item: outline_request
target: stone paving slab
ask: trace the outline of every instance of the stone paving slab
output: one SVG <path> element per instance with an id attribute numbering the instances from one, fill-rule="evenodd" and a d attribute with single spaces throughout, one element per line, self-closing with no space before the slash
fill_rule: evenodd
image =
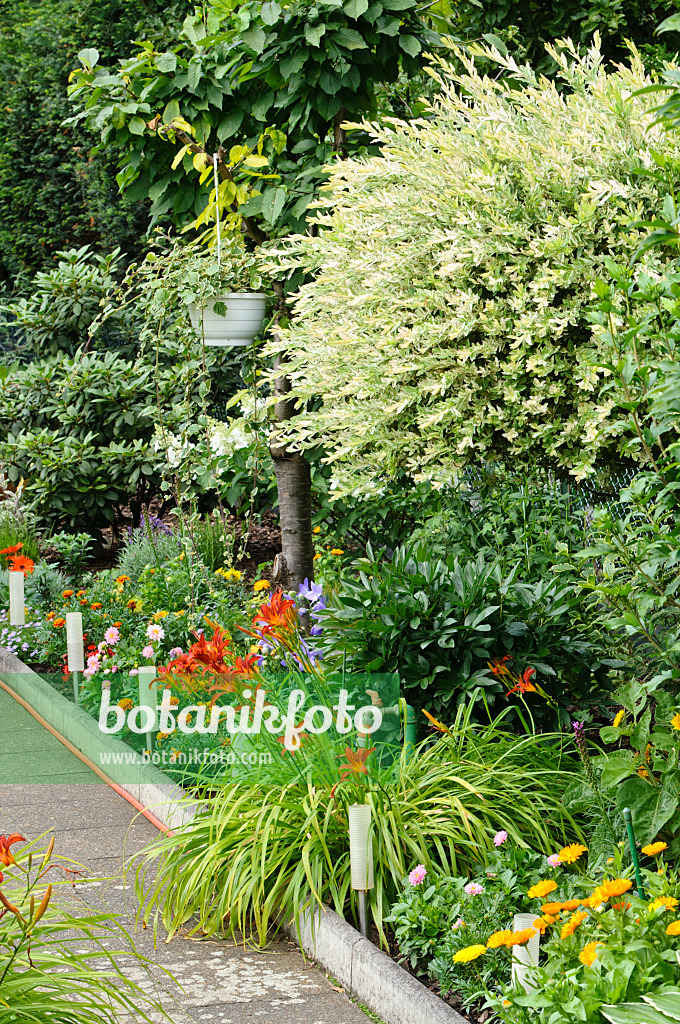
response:
<path id="1" fill-rule="evenodd" d="M 25 740 L 25 747 L 14 753 L 0 755 L 0 834 L 18 831 L 30 840 L 50 830 L 56 837 L 55 853 L 85 864 L 82 880 L 62 891 L 96 911 L 104 910 L 118 914 L 129 933 L 134 931 L 137 906 L 133 891 L 134 873 L 123 874 L 123 863 L 159 835 L 155 827 L 60 744 L 58 752 L 44 737 L 47 731 L 23 708 L 0 689 L 0 750 L 6 750 L 5 741 Z M 168 944 L 160 934 L 155 950 L 152 929 L 134 932 L 138 951 L 173 974 L 181 988 L 157 971 L 153 981 L 130 959 L 129 975 L 143 987 L 162 994 L 162 1005 L 175 1024 L 367 1024 L 368 1017 L 287 939 L 279 939 L 261 951 L 229 941 L 178 936 Z M 24 782 L 16 781 L 17 774 L 25 768 Z"/>

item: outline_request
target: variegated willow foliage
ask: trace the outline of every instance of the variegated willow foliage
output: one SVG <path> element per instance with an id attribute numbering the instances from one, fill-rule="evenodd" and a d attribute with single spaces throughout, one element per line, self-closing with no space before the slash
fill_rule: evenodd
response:
<path id="1" fill-rule="evenodd" d="M 296 295 L 293 320 L 271 347 L 286 349 L 297 394 L 316 403 L 290 423 L 290 432 L 304 444 L 321 438 L 330 448 L 345 490 L 402 467 L 417 476 L 449 477 L 466 462 L 502 459 L 518 468 L 538 462 L 583 477 L 599 462 L 616 457 L 627 414 L 616 407 L 616 391 L 604 394 L 606 342 L 593 333 L 588 313 L 594 280 L 605 273 L 607 256 L 626 262 L 645 232 L 630 225 L 657 212 L 667 186 L 653 176 L 655 151 L 679 156 L 680 137 L 652 124 L 654 97 L 633 95 L 650 82 L 635 51 L 628 66 L 604 67 L 596 40 L 588 54 L 579 57 L 568 41 L 548 49 L 561 68 L 559 87 L 494 51 L 483 51 L 499 70 L 493 77 L 480 77 L 469 57 L 455 48 L 460 73 L 442 60 L 433 71 L 442 88 L 428 119 L 365 126 L 383 149 L 380 157 L 346 160 L 337 166 L 329 184 L 329 208 L 318 214 L 319 234 L 280 244 L 274 262 L 287 268 L 304 266 L 313 277 Z M 664 256 L 658 252 L 646 254 L 642 264 L 653 274 L 662 270 Z"/>

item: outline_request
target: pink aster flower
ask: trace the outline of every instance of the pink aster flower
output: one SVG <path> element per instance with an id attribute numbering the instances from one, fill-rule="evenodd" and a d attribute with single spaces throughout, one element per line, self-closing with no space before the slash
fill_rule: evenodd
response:
<path id="1" fill-rule="evenodd" d="M 139 670 L 136 668 L 130 669 L 129 676 L 137 676 Z"/>
<path id="2" fill-rule="evenodd" d="M 119 631 L 116 627 L 112 626 L 107 629 L 104 635 L 104 639 L 109 646 L 113 646 L 119 641 L 120 637 Z"/>
<path id="3" fill-rule="evenodd" d="M 482 885 L 476 882 L 471 882 L 464 886 L 464 891 L 469 895 L 480 895 L 485 891 Z"/>
<path id="4" fill-rule="evenodd" d="M 493 839 L 494 845 L 498 847 L 505 843 L 508 837 L 508 833 L 504 830 L 499 830 L 495 835 Z"/>
<path id="5" fill-rule="evenodd" d="M 148 658 L 154 658 L 155 652 L 153 646 L 149 644 L 142 649 L 142 653 L 143 657 Z"/>
<path id="6" fill-rule="evenodd" d="M 165 636 L 165 630 L 159 625 L 151 623 L 147 628 L 146 635 L 150 641 L 162 640 Z"/>
<path id="7" fill-rule="evenodd" d="M 409 883 L 414 887 L 422 884 L 427 874 L 426 868 L 422 864 L 418 864 L 409 874 Z"/>
<path id="8" fill-rule="evenodd" d="M 561 862 L 559 857 L 557 853 L 551 855 L 546 858 L 548 864 L 551 868 L 555 868 L 560 866 Z"/>
<path id="9" fill-rule="evenodd" d="M 170 658 L 173 659 L 178 657 L 184 653 L 182 647 L 173 647 L 169 653 Z"/>

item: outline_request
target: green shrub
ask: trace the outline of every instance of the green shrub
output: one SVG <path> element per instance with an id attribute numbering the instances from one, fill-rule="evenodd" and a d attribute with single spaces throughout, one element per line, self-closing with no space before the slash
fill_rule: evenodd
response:
<path id="1" fill-rule="evenodd" d="M 219 568 L 230 566 L 233 558 L 235 539 L 234 533 L 225 528 L 217 511 L 214 517 L 207 516 L 194 523 L 191 528 L 193 540 L 198 554 L 206 568 L 213 573 Z"/>
<path id="2" fill-rule="evenodd" d="M 36 359 L 62 351 L 72 355 L 87 341 L 89 328 L 100 312 L 100 304 L 112 287 L 123 260 L 118 249 L 106 257 L 93 254 L 87 245 L 81 248 L 55 253 L 58 261 L 54 269 L 37 273 L 31 283 L 30 297 L 0 306 L 0 327 L 9 325 L 20 331 L 23 341 L 22 348 Z M 115 340 L 122 342 L 123 336 L 116 337 L 114 324 L 110 324 L 105 339 L 107 347 Z M 133 340 L 128 338 L 128 348 Z"/>
<path id="3" fill-rule="evenodd" d="M 345 658 L 354 671 L 397 671 L 402 678 L 404 694 L 409 702 L 439 714 L 448 713 L 480 687 L 491 704 L 504 692 L 500 683 L 487 663 L 510 655 L 514 674 L 533 666 L 545 689 L 562 708 L 575 701 L 591 701 L 606 682 L 606 669 L 601 659 L 605 652 L 601 637 L 584 616 L 584 599 L 574 587 L 574 580 L 546 578 L 530 583 L 522 582 L 520 564 L 506 572 L 496 559 L 487 561 L 483 550 L 475 559 L 433 558 L 425 545 L 414 544 L 397 549 L 391 561 L 383 559 L 368 546 L 367 557 L 356 561 L 357 578 L 345 577 L 327 610 L 319 614 L 323 630 L 323 646 L 330 657 Z M 551 713 L 543 698 L 531 709 L 541 717 Z M 559 716 L 566 721 L 569 717 L 563 709 Z"/>
<path id="4" fill-rule="evenodd" d="M 187 387 L 189 398 L 200 383 L 200 359 L 186 356 L 172 364 L 173 352 L 165 349 L 156 379 L 153 360 L 140 356 L 131 362 L 112 352 L 83 354 L 74 359 L 62 354 L 10 374 L 0 389 L 0 457 L 11 480 L 26 479 L 25 498 L 49 524 L 92 529 L 112 523 L 128 504 L 137 518 L 153 496 L 161 492 L 164 476 L 170 472 L 162 445 L 156 440 L 155 403 L 157 386 L 168 430 L 187 417 Z"/>
<path id="5" fill-rule="evenodd" d="M 87 533 L 71 534 L 64 532 L 53 534 L 48 538 L 46 543 L 55 553 L 65 571 L 74 578 L 79 576 L 83 569 L 90 548 L 93 542 L 92 537 Z"/>

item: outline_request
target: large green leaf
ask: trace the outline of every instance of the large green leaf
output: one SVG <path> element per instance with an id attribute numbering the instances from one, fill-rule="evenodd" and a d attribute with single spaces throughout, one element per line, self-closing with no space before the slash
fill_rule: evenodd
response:
<path id="1" fill-rule="evenodd" d="M 637 839 L 645 844 L 655 839 L 659 832 L 674 813 L 678 805 L 678 797 L 677 788 L 666 782 L 661 786 L 655 786 L 638 776 L 625 780 L 620 786 L 617 793 L 617 805 L 620 810 L 626 807 L 631 808 L 633 825 Z"/>
<path id="2" fill-rule="evenodd" d="M 612 1024 L 671 1024 L 671 1022 L 680 1021 L 680 988 L 673 988 L 658 994 L 650 994 L 643 996 L 644 1002 L 627 1003 L 614 1006 L 605 1004 L 601 1008 L 601 1013 Z"/>

